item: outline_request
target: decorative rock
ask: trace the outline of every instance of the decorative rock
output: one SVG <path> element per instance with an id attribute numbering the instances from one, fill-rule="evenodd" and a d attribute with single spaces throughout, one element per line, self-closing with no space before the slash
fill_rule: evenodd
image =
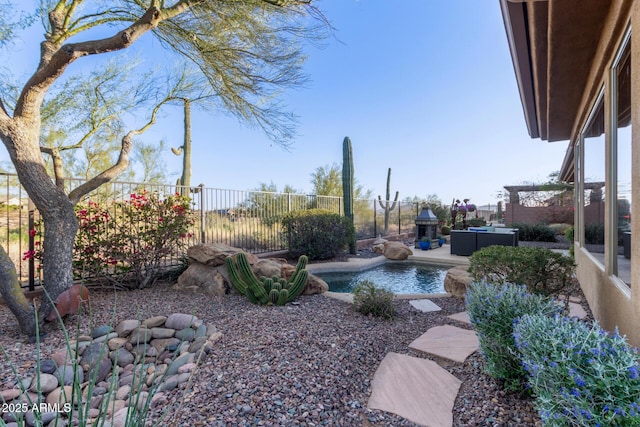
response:
<path id="1" fill-rule="evenodd" d="M 71 363 L 71 361 L 73 358 L 68 352 L 66 348 L 61 350 L 60 350 L 53 353 L 52 358 L 56 365 L 57 366 L 63 366 Z"/>
<path id="2" fill-rule="evenodd" d="M 178 386 L 178 382 L 177 377 L 173 377 L 175 378 L 169 378 L 162 383 L 158 389 L 158 391 L 162 392 L 164 391 L 168 391 L 172 390 Z"/>
<path id="3" fill-rule="evenodd" d="M 21 390 L 17 389 L 8 389 L 0 391 L 0 399 L 4 402 L 8 402 L 17 398 L 21 395 Z"/>
<path id="4" fill-rule="evenodd" d="M 282 266 L 287 263 L 286 260 L 266 259 L 260 259 L 251 267 L 256 277 L 271 277 L 275 276 L 282 277 Z"/>
<path id="5" fill-rule="evenodd" d="M 199 244 L 188 248 L 187 253 L 189 260 L 195 262 L 212 266 L 216 266 L 223 265 L 227 257 L 242 251 L 241 249 L 220 243 L 208 243 L 206 244 Z M 248 253 L 247 258 L 250 264 L 252 265 L 256 263 L 258 259 L 255 255 Z"/>
<path id="6" fill-rule="evenodd" d="M 384 244 L 376 244 L 372 246 L 373 253 L 382 254 L 384 253 Z"/>
<path id="7" fill-rule="evenodd" d="M 207 332 L 207 328 L 204 324 L 200 324 L 197 328 L 195 332 L 194 339 L 199 339 L 197 338 L 205 337 L 208 335 Z"/>
<path id="8" fill-rule="evenodd" d="M 117 365 L 122 367 L 126 366 L 130 364 L 134 361 L 134 357 L 132 353 L 123 348 L 119 348 L 113 352 L 110 357 L 112 361 L 114 361 Z"/>
<path id="9" fill-rule="evenodd" d="M 471 285 L 472 281 L 471 277 L 468 272 L 467 267 L 463 266 L 458 266 L 448 270 L 444 280 L 444 289 L 455 297 L 458 298 L 464 298 L 468 286 Z"/>
<path id="10" fill-rule="evenodd" d="M 55 362 L 51 359 L 47 359 L 40 362 L 40 372 L 48 374 L 53 374 L 57 368 L 57 366 Z"/>
<path id="11" fill-rule="evenodd" d="M 66 403 L 72 403 L 72 398 L 73 386 L 65 385 L 66 386 L 56 388 L 49 393 L 46 399 L 46 403 L 51 405 L 58 404 L 63 405 Z"/>
<path id="12" fill-rule="evenodd" d="M 111 351 L 115 350 L 122 347 L 128 342 L 127 338 L 126 338 L 116 337 L 118 338 L 113 338 L 108 341 L 108 346 Z"/>
<path id="13" fill-rule="evenodd" d="M 413 251 L 409 247 L 404 244 L 400 242 L 385 242 L 384 245 L 384 250 L 383 255 L 387 258 L 393 260 L 406 260 L 409 256 L 413 255 Z"/>
<path id="14" fill-rule="evenodd" d="M 187 382 L 191 375 L 191 373 L 190 372 L 186 372 L 178 375 L 177 378 L 178 384 L 182 384 L 186 382 Z"/>
<path id="15" fill-rule="evenodd" d="M 194 370 L 197 366 L 195 363 L 188 363 L 178 368 L 178 373 L 180 374 L 189 373 Z"/>
<path id="16" fill-rule="evenodd" d="M 172 289 L 178 291 L 184 291 L 196 293 L 200 295 L 215 296 L 224 296 L 229 288 L 228 282 L 221 273 L 211 266 L 198 263 L 193 263 L 181 274 Z"/>
<path id="17" fill-rule="evenodd" d="M 155 316 L 145 320 L 142 322 L 142 326 L 143 326 L 150 329 L 156 327 L 158 327 L 164 324 L 167 318 L 166 316 Z"/>
<path id="18" fill-rule="evenodd" d="M 180 342 L 180 340 L 176 338 L 169 338 L 167 339 L 157 339 L 151 340 L 150 344 L 160 352 L 167 350 L 171 351 L 175 351 Z M 168 348 L 172 346 L 172 349 Z"/>
<path id="19" fill-rule="evenodd" d="M 77 365 L 75 367 L 71 365 L 63 365 L 56 370 L 55 375 L 58 379 L 59 383 L 66 386 L 74 383 L 74 379 L 76 380 L 75 382 L 79 384 L 84 382 L 84 373 L 82 367 Z"/>
<path id="20" fill-rule="evenodd" d="M 28 426 L 35 426 L 37 422 L 41 425 L 45 426 L 57 417 L 58 412 L 54 411 L 38 411 L 38 418 L 36 418 L 36 414 L 32 411 L 27 411 L 25 415 L 25 421 Z"/>
<path id="21" fill-rule="evenodd" d="M 106 357 L 108 353 L 106 346 L 102 343 L 96 343 L 94 342 L 87 347 L 80 360 L 81 366 L 85 369 L 90 369 L 98 365 L 102 359 Z"/>
<path id="22" fill-rule="evenodd" d="M 207 341 L 206 337 L 200 337 L 195 340 L 190 344 L 188 348 L 188 352 L 193 353 L 197 353 L 204 346 Z"/>
<path id="23" fill-rule="evenodd" d="M 122 400 L 126 400 L 126 399 L 129 395 L 132 389 L 130 385 L 124 385 L 126 386 L 119 387 L 117 391 L 116 392 L 116 399 Z"/>
<path id="24" fill-rule="evenodd" d="M 179 313 L 175 313 L 170 315 L 167 319 L 165 323 L 165 328 L 169 328 L 177 330 L 185 329 L 186 328 L 190 328 L 194 322 L 199 319 L 195 315 Z"/>
<path id="25" fill-rule="evenodd" d="M 113 328 L 111 326 L 107 325 L 103 325 L 93 329 L 91 332 L 91 338 L 95 339 L 96 338 L 106 335 L 112 332 L 113 332 Z"/>
<path id="26" fill-rule="evenodd" d="M 115 332 L 113 332 L 106 335 L 101 336 L 94 339 L 94 343 L 98 343 L 107 341 L 111 339 L 119 337 L 117 336 L 119 335 Z"/>
<path id="27" fill-rule="evenodd" d="M 120 337 L 127 337 L 134 330 L 140 326 L 140 321 L 134 320 L 128 319 L 130 320 L 124 320 L 119 323 L 116 328 L 116 331 Z"/>
<path id="28" fill-rule="evenodd" d="M 133 344 L 133 345 L 142 343 L 146 343 L 150 341 L 152 337 L 152 334 L 150 330 L 142 327 L 139 327 L 132 331 L 129 337 L 129 343 Z"/>
<path id="29" fill-rule="evenodd" d="M 213 324 L 207 324 L 206 327 L 206 334 L 207 336 L 211 336 L 213 333 L 217 332 L 217 327 Z"/>
<path id="30" fill-rule="evenodd" d="M 115 401 L 110 401 L 106 408 L 107 415 L 111 415 L 116 413 L 121 409 L 126 407 L 126 403 L 125 401 L 120 399 L 116 399 Z"/>
<path id="31" fill-rule="evenodd" d="M 191 328 L 184 328 L 186 329 L 182 329 L 175 332 L 175 338 L 185 341 L 190 341 L 194 339 L 195 335 L 195 331 Z"/>
<path id="32" fill-rule="evenodd" d="M 320 294 L 329 291 L 329 285 L 323 280 L 319 277 L 311 274 L 309 274 L 308 278 L 302 293 L 304 295 Z"/>
<path id="33" fill-rule="evenodd" d="M 165 375 L 169 376 L 173 375 L 177 373 L 180 367 L 188 363 L 192 363 L 194 359 L 194 355 L 191 353 L 185 353 L 174 360 L 169 366 L 166 371 Z"/>
<path id="34" fill-rule="evenodd" d="M 175 332 L 175 329 L 166 328 L 154 327 L 150 329 L 152 335 L 152 339 L 160 339 L 169 338 L 173 337 L 176 331 Z"/>
<path id="35" fill-rule="evenodd" d="M 221 339 L 223 335 L 221 332 L 217 332 L 209 336 L 209 341 L 212 343 L 214 343 Z"/>
<path id="36" fill-rule="evenodd" d="M 29 389 L 30 391 L 35 392 L 49 393 L 59 385 L 58 378 L 52 374 L 41 373 L 40 375 L 39 382 L 33 381 Z"/>
<path id="37" fill-rule="evenodd" d="M 131 395 L 130 401 L 139 412 L 143 411 L 145 407 L 149 403 L 149 393 L 145 391 L 142 391 L 132 396 Z"/>

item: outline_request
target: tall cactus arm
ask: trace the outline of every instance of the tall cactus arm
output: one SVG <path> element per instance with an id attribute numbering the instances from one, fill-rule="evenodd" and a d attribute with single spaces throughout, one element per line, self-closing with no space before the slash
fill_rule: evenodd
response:
<path id="1" fill-rule="evenodd" d="M 395 197 L 393 202 L 389 209 L 391 211 L 393 211 L 396 207 L 399 195 L 399 193 L 400 192 L 396 191 Z"/>

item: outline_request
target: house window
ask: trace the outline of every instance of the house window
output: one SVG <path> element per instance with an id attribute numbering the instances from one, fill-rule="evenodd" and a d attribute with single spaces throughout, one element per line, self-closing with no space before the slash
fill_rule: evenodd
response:
<path id="1" fill-rule="evenodd" d="M 604 187 L 606 168 L 605 156 L 606 150 L 605 140 L 604 99 L 604 90 L 602 90 L 595 103 L 582 134 L 583 165 L 582 176 L 582 221 L 580 221 L 581 233 L 581 245 L 594 254 L 596 258 L 604 265 L 605 194 Z"/>
<path id="2" fill-rule="evenodd" d="M 630 231 L 632 182 L 631 177 L 632 168 L 631 157 L 631 148 L 632 144 L 631 133 L 632 126 L 631 121 L 631 48 L 630 33 L 629 30 L 614 61 L 612 69 L 612 122 L 615 127 L 612 142 L 614 164 L 612 168 L 614 183 L 611 187 L 615 193 L 613 212 L 612 236 L 611 243 L 613 248 L 612 265 L 612 272 L 625 282 L 630 285 L 630 267 L 627 258 L 630 254 Z"/>

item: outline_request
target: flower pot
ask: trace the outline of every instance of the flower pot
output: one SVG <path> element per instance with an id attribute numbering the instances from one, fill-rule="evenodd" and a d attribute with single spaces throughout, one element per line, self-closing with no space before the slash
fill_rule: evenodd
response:
<path id="1" fill-rule="evenodd" d="M 440 238 L 438 241 L 439 246 L 442 247 L 446 240 L 445 238 Z"/>
<path id="2" fill-rule="evenodd" d="M 423 242 L 425 241 L 418 241 L 419 245 L 422 250 L 429 250 L 431 246 L 431 242 L 429 241 Z"/>

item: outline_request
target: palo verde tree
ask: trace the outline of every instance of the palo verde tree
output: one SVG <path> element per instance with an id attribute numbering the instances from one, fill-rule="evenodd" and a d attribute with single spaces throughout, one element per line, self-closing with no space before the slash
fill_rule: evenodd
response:
<path id="1" fill-rule="evenodd" d="M 78 0 L 43 0 L 29 4 L 40 14 L 45 33 L 39 47 L 39 61 L 31 75 L 20 84 L 15 104 L 0 99 L 0 136 L 23 186 L 40 213 L 44 223 L 44 287 L 52 300 L 72 285 L 72 248 L 78 226 L 73 206 L 84 196 L 115 177 L 127 168 L 134 138 L 154 122 L 161 102 L 153 108 L 150 119 L 142 126 L 125 132 L 120 140 L 119 154 L 116 163 L 67 193 L 59 180 L 49 176 L 40 143 L 43 103 L 53 86 L 62 82 L 72 63 L 96 56 L 128 49 L 147 33 L 154 36 L 180 60 L 198 70 L 223 109 L 244 121 L 260 128 L 277 142 L 291 139 L 295 118 L 279 106 L 274 95 L 284 88 L 304 82 L 301 68 L 304 58 L 300 41 L 318 37 L 328 25 L 309 0 L 108 0 L 97 2 Z M 18 321 L 21 331 L 28 335 L 35 335 L 36 327 L 34 309 L 21 294 L 13 265 L 2 248 L 0 252 L 0 291 Z M 40 307 L 40 319 L 45 318 L 53 308 L 46 297 Z M 156 50 L 142 50 L 149 60 L 158 56 Z M 10 37 L 11 33 L 0 32 L 0 36 Z"/>

